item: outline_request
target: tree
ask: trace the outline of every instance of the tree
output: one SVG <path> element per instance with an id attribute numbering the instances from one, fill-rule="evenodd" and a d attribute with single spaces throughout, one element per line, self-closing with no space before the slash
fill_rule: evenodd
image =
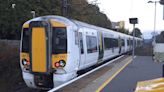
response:
<path id="1" fill-rule="evenodd" d="M 159 1 L 161 5 L 164 5 L 164 0 L 161 0 Z"/>
<path id="2" fill-rule="evenodd" d="M 133 32 L 135 31 L 135 38 L 136 37 L 137 37 L 141 38 L 142 34 L 140 29 L 139 28 L 135 28 L 134 30 L 134 31 L 133 30 L 130 35 L 134 36 L 133 35 Z"/>
<path id="3" fill-rule="evenodd" d="M 156 37 L 156 43 L 164 43 L 164 31 L 163 31 L 158 35 Z"/>
<path id="4" fill-rule="evenodd" d="M 61 1 L 63 0 L 0 0 L 0 39 L 20 39 L 20 36 L 23 23 L 30 19 L 32 19 L 32 14 L 29 12 L 34 11 L 36 12 L 36 17 L 48 15 L 62 15 L 61 10 Z M 86 1 L 88 0 L 68 0 L 69 5 L 68 14 L 70 18 L 85 22 L 98 26 L 110 29 L 111 27 L 111 23 L 110 21 L 105 14 L 101 13 L 99 7 L 96 5 L 90 4 Z M 11 5 L 12 5 L 14 2 L 15 6 L 13 9 Z"/>

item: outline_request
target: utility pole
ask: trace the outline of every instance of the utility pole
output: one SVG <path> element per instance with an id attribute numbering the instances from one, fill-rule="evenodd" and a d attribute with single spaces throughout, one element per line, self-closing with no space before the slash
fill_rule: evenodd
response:
<path id="1" fill-rule="evenodd" d="M 63 16 L 68 17 L 68 0 L 62 0 L 62 9 L 61 7 L 62 14 Z"/>
<path id="2" fill-rule="evenodd" d="M 36 12 L 35 11 L 31 11 L 31 13 L 33 17 L 34 19 L 36 15 Z"/>
<path id="3" fill-rule="evenodd" d="M 156 7 L 157 3 L 162 3 L 162 1 L 148 1 L 148 3 L 154 3 L 154 26 L 153 39 L 153 45 L 155 44 L 156 36 L 156 32 L 155 34 L 156 28 Z"/>
<path id="4" fill-rule="evenodd" d="M 162 6 L 163 4 L 163 21 L 164 19 L 164 0 L 160 0 L 159 2 Z"/>
<path id="5" fill-rule="evenodd" d="M 135 38 L 134 40 L 135 34 L 135 24 L 133 24 L 133 52 L 132 53 L 133 59 L 134 61 L 135 50 L 134 52 L 135 48 Z"/>
<path id="6" fill-rule="evenodd" d="M 130 25 L 131 24 L 133 24 L 133 49 L 132 54 L 133 60 L 134 62 L 135 49 L 135 38 L 134 40 L 135 34 L 135 24 L 138 24 L 138 18 L 129 18 Z"/>
<path id="7" fill-rule="evenodd" d="M 13 19 L 10 20 L 13 20 L 15 23 L 13 25 L 13 22 L 11 27 L 14 32 L 15 33 L 17 33 L 13 35 L 15 35 L 14 38 L 19 39 L 17 38 L 18 36 L 17 24 L 16 23 L 17 23 L 16 14 L 16 5 L 17 4 L 13 3 L 11 4 L 12 10 Z"/>

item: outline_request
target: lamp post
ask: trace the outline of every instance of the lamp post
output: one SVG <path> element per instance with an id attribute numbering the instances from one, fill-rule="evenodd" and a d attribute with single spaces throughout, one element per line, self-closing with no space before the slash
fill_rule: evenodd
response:
<path id="1" fill-rule="evenodd" d="M 18 34 L 17 36 L 18 33 L 17 26 L 16 22 L 17 24 L 16 11 L 16 4 L 14 3 L 11 4 L 12 12 L 12 18 L 11 16 L 12 26 L 11 27 L 14 32 L 15 30 L 14 34 L 15 32 L 14 36 L 15 34 L 14 38 L 18 39 Z"/>
<path id="2" fill-rule="evenodd" d="M 16 4 L 13 4 L 11 5 L 13 9 L 15 8 Z"/>
<path id="3" fill-rule="evenodd" d="M 155 44 L 156 36 L 155 38 L 156 25 L 156 6 L 158 2 L 159 4 L 159 1 L 148 1 L 148 3 L 154 3 L 155 7 L 154 8 L 154 26 L 153 39 L 153 46 Z"/>
<path id="4" fill-rule="evenodd" d="M 36 14 L 35 11 L 31 11 L 31 13 L 33 17 L 34 19 Z"/>
<path id="5" fill-rule="evenodd" d="M 134 62 L 135 49 L 135 24 L 138 24 L 138 18 L 129 18 L 129 23 L 132 24 L 133 24 L 133 32 L 132 30 L 133 34 L 133 44 L 132 57 L 132 58 Z"/>

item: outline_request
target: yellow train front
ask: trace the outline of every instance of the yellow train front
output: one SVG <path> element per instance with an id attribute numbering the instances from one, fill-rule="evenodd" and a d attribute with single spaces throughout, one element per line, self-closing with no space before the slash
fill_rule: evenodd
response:
<path id="1" fill-rule="evenodd" d="M 73 27 L 69 20 L 65 18 L 57 16 L 56 17 L 52 16 L 44 16 L 46 17 L 41 17 L 30 20 L 25 23 L 24 23 L 22 31 L 21 39 L 20 58 L 20 63 L 22 70 L 23 78 L 28 87 L 35 88 L 51 88 L 55 86 L 59 85 L 75 77 L 76 77 L 77 66 L 78 64 L 76 63 L 79 57 L 77 55 L 79 48 L 74 39 L 75 39 L 74 33 L 75 35 L 76 31 L 74 27 L 73 29 Z M 77 52 L 75 53 L 69 49 L 73 49 Z M 68 38 L 72 39 L 70 43 L 67 39 Z M 73 30 L 68 32 L 67 31 L 67 30 Z M 72 63 L 68 62 L 66 61 L 71 61 Z"/>

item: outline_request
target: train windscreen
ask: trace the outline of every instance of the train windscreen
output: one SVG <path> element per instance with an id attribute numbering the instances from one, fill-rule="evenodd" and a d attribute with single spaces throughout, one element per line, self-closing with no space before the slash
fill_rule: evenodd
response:
<path id="1" fill-rule="evenodd" d="M 29 37 L 30 33 L 29 35 L 29 29 L 28 28 L 24 28 L 23 31 L 22 45 L 22 52 L 29 52 Z"/>
<path id="2" fill-rule="evenodd" d="M 64 27 L 60 27 L 58 28 L 53 28 L 52 35 L 52 54 L 60 54 L 67 53 L 67 35 L 66 28 Z"/>

